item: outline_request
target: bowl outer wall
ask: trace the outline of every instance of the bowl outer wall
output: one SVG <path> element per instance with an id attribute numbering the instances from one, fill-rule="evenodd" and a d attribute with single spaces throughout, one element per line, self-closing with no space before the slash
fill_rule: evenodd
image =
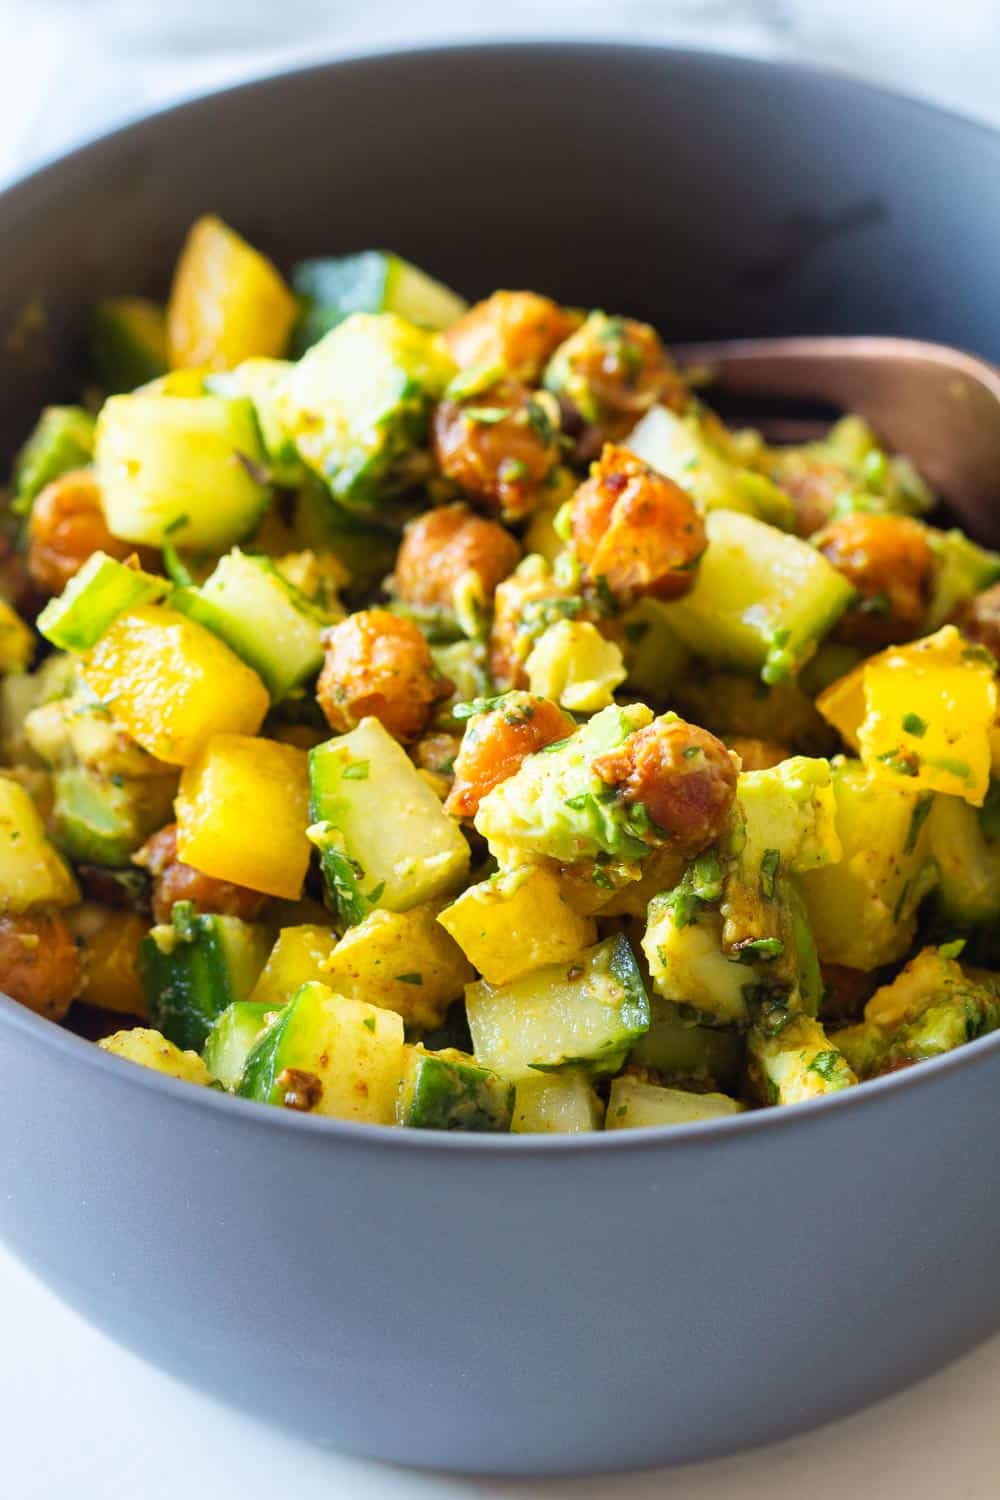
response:
<path id="1" fill-rule="evenodd" d="M 762 1129 L 758 1120 L 634 1140 L 490 1144 L 301 1124 L 146 1078 L 0 1002 L 2 1179 L 0 1229 L 12 1247 L 70 1302 L 136 1351 L 217 1395 L 335 1446 L 407 1462 L 483 1471 L 566 1472 L 695 1459 L 766 1441 L 840 1414 L 927 1372 L 1000 1324 L 998 1191 L 981 1173 L 978 1139 L 993 1128 L 998 1049 L 977 1043 L 961 1067 L 930 1064 L 907 1087 L 877 1087 Z M 817 70 L 651 48 L 563 44 L 431 51 L 350 61 L 234 89 L 142 121 L 56 163 L 0 196 L 0 331 L 9 332 L 33 297 L 45 298 L 42 333 L 5 344 L 0 440 L 10 449 L 45 400 L 75 393 L 82 312 L 99 294 L 162 289 L 184 228 L 211 207 L 283 260 L 388 243 L 472 296 L 504 283 L 651 316 L 671 338 L 738 332 L 896 332 L 949 340 L 1000 358 L 1000 281 L 992 273 L 1000 230 L 1000 137 L 958 119 Z"/>

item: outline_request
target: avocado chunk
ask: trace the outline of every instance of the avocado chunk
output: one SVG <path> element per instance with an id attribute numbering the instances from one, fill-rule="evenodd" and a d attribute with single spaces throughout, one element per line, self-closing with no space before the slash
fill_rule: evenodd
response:
<path id="1" fill-rule="evenodd" d="M 29 514 L 37 495 L 51 482 L 64 473 L 89 465 L 94 455 L 95 418 L 80 406 L 51 406 L 44 409 L 38 423 L 15 458 L 12 479 L 13 498 L 12 511 L 20 516 Z"/>
<path id="2" fill-rule="evenodd" d="M 435 1053 L 416 1046 L 408 1049 L 397 1104 L 396 1118 L 399 1124 L 413 1128 L 485 1132 L 504 1132 L 510 1129 L 514 1103 L 514 1085 L 476 1062 L 474 1058 L 452 1048 Z"/>
<path id="3" fill-rule="evenodd" d="M 296 353 L 300 355 L 353 313 L 393 313 L 419 326 L 431 329 L 445 329 L 467 310 L 467 303 L 451 290 L 399 256 L 387 251 L 369 250 L 347 256 L 311 259 L 301 262 L 293 269 L 292 285 L 301 300 L 302 308 L 292 343 Z"/>

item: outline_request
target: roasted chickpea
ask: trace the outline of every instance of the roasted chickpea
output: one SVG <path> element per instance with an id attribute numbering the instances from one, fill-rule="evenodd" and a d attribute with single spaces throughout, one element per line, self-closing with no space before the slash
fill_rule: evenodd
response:
<path id="1" fill-rule="evenodd" d="M 550 299 L 532 292 L 499 291 L 475 305 L 444 332 L 443 338 L 453 359 L 461 368 L 501 366 L 513 379 L 529 385 L 536 385 L 551 354 L 579 325 L 580 316 L 566 310 Z"/>
<path id="2" fill-rule="evenodd" d="M 531 513 L 545 497 L 544 483 L 556 466 L 560 455 L 558 406 L 547 393 L 533 391 L 513 380 L 504 380 L 481 392 L 460 401 L 444 400 L 437 405 L 432 421 L 432 451 L 439 470 L 469 495 L 514 521 Z"/>
<path id="3" fill-rule="evenodd" d="M 415 743 L 410 751 L 411 757 L 418 769 L 426 771 L 450 788 L 454 776 L 455 764 L 461 743 L 461 735 L 445 732 L 433 732 L 424 736 Z"/>
<path id="4" fill-rule="evenodd" d="M 786 746 L 777 742 L 759 738 L 727 735 L 724 740 L 728 748 L 739 757 L 742 771 L 754 771 L 768 769 L 777 765 L 791 756 L 793 752 Z"/>
<path id="5" fill-rule="evenodd" d="M 389 732 L 404 743 L 418 738 L 428 724 L 434 705 L 449 694 L 451 685 L 438 674 L 424 636 L 411 621 L 382 609 L 358 611 L 325 632 L 326 657 L 317 686 L 317 699 L 332 729 L 346 733 L 368 715 L 378 718 Z"/>
<path id="6" fill-rule="evenodd" d="M 455 764 L 455 779 L 444 809 L 454 816 L 469 819 L 475 816 L 482 798 L 494 787 L 514 774 L 527 756 L 572 734 L 576 726 L 557 705 L 548 699 L 525 692 L 511 692 L 495 707 L 469 720 Z"/>
<path id="7" fill-rule="evenodd" d="M 567 418 L 567 427 L 578 435 L 578 456 L 585 461 L 598 453 L 604 442 L 622 440 L 650 407 L 660 402 L 681 410 L 688 404 L 688 392 L 655 330 L 649 324 L 593 311 L 580 328 L 556 350 L 545 372 L 544 386 L 558 396 Z"/>
<path id="8" fill-rule="evenodd" d="M 953 621 L 968 639 L 987 648 L 1000 663 L 1000 583 L 997 583 L 962 603 L 953 615 Z"/>
<path id="9" fill-rule="evenodd" d="M 396 560 L 393 588 L 398 597 L 412 604 L 449 609 L 454 605 L 456 587 L 469 575 L 473 575 L 484 599 L 490 599 L 499 583 L 517 566 L 521 549 L 515 538 L 499 523 L 474 514 L 462 502 L 426 512 L 407 526 Z"/>
<path id="10" fill-rule="evenodd" d="M 619 606 L 626 606 L 645 594 L 662 599 L 676 598 L 692 588 L 697 564 L 708 544 L 703 520 L 690 497 L 671 480 L 657 473 L 623 447 L 606 444 L 588 479 L 576 491 L 572 504 L 572 535 L 575 550 L 585 569 L 585 581 L 606 586 Z"/>
<path id="11" fill-rule="evenodd" d="M 148 870 L 153 877 L 152 914 L 157 923 L 169 923 L 174 904 L 179 901 L 190 901 L 200 913 L 215 913 L 253 921 L 260 914 L 267 902 L 267 896 L 248 888 L 211 877 L 182 862 L 177 855 L 177 824 L 171 824 L 159 829 L 133 857 L 133 863 Z"/>
<path id="12" fill-rule="evenodd" d="M 33 913 L 0 916 L 0 987 L 12 998 L 36 1013 L 55 1021 L 62 1020 L 83 985 L 83 968 L 81 956 L 65 919 L 61 914 L 39 910 Z"/>
<path id="13" fill-rule="evenodd" d="M 814 538 L 815 545 L 855 588 L 860 599 L 842 616 L 835 633 L 839 639 L 864 646 L 885 646 L 914 638 L 920 634 L 933 583 L 935 559 L 923 526 L 908 517 L 888 514 L 853 512 L 832 523 Z"/>
<path id="14" fill-rule="evenodd" d="M 95 550 L 102 550 L 120 561 L 137 552 L 136 546 L 112 537 L 105 522 L 97 480 L 89 469 L 65 473 L 44 488 L 34 502 L 29 525 L 28 569 L 32 580 L 39 589 L 50 595 L 59 594 Z M 142 556 L 148 561 L 151 555 L 144 548 Z"/>
<path id="15" fill-rule="evenodd" d="M 602 780 L 619 791 L 627 803 L 641 803 L 670 848 L 691 858 L 725 833 L 736 793 L 738 765 L 721 741 L 707 731 L 680 719 L 663 717 L 636 731 L 619 747 L 595 759 L 592 769 Z"/>
<path id="16" fill-rule="evenodd" d="M 566 584 L 559 582 L 539 557 L 529 557 L 496 588 L 490 638 L 490 671 L 497 688 L 527 688 L 529 684 L 525 664 L 535 642 L 547 627 L 562 618 L 588 618 L 583 599 Z"/>

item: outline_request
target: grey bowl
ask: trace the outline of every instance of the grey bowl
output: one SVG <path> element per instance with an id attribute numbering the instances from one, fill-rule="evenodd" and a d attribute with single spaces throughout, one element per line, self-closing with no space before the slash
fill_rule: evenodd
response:
<path id="1" fill-rule="evenodd" d="M 483 1472 L 560 1473 L 689 1461 L 763 1443 L 842 1415 L 930 1372 L 1000 1326 L 1000 1191 L 983 1146 L 996 1132 L 1000 1036 L 840 1097 L 729 1122 L 574 1139 L 482 1138 L 395 1132 L 286 1115 L 145 1074 L 0 998 L 1 1234 L 12 1249 L 70 1304 L 131 1349 L 203 1390 L 331 1446 L 407 1463 Z M 506 284 L 650 316 L 670 337 L 771 331 L 896 332 L 950 340 L 1000 359 L 1000 137 L 925 106 L 804 68 L 630 46 L 531 45 L 434 50 L 333 64 L 235 89 L 139 122 L 48 167 L 0 196 L 0 332 L 39 294 L 50 316 L 42 336 L 17 353 L 4 343 L 3 442 L 10 448 L 44 400 L 72 393 L 82 310 L 100 293 L 162 289 L 183 228 L 211 206 L 284 261 L 311 252 L 391 244 L 472 295 Z"/>

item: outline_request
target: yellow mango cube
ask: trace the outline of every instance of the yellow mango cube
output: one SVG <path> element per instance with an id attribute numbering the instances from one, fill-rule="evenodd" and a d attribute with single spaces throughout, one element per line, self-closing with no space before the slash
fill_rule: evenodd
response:
<path id="1" fill-rule="evenodd" d="M 439 923 L 452 936 L 474 967 L 489 984 L 504 984 L 545 965 L 571 960 L 583 949 L 596 942 L 597 930 L 593 916 L 580 914 L 564 901 L 558 877 L 543 867 L 527 867 L 470 887 L 438 916 Z"/>
<path id="2" fill-rule="evenodd" d="M 273 264 L 215 216 L 205 215 L 190 230 L 176 268 L 167 311 L 167 339 L 169 364 L 173 369 L 197 367 L 219 370 L 231 369 L 249 357 L 280 357 L 285 351 L 298 308 L 296 300 Z"/>
<path id="3" fill-rule="evenodd" d="M 857 731 L 862 760 L 879 774 L 907 777 L 915 787 L 957 796 L 977 806 L 982 804 L 988 788 L 990 772 L 990 734 L 998 711 L 994 668 L 980 648 L 971 647 L 954 626 L 946 626 L 932 636 L 883 652 L 866 663 L 864 671 L 865 718 Z"/>
<path id="4" fill-rule="evenodd" d="M 161 606 L 147 605 L 124 612 L 113 622 L 84 661 L 83 675 L 88 687 L 107 706 L 112 718 L 145 750 L 168 764 L 187 765 L 209 737 L 219 733 L 255 734 L 269 707 L 269 695 L 260 677 L 210 631 L 180 613 Z"/>
<path id="5" fill-rule="evenodd" d="M 137 963 L 139 945 L 150 930 L 150 922 L 142 916 L 126 910 L 112 910 L 86 901 L 71 916 L 71 927 L 85 954 L 84 982 L 81 997 L 86 1003 L 123 1014 L 145 1018 L 147 1013 L 145 994 Z"/>
<path id="6" fill-rule="evenodd" d="M 156 1072 L 201 1086 L 209 1086 L 211 1079 L 205 1064 L 196 1052 L 181 1050 L 156 1030 L 136 1027 L 130 1030 L 123 1030 L 100 1040 L 98 1046 L 108 1052 Z"/>
<path id="7" fill-rule="evenodd" d="M 986 654 L 966 641 L 955 627 L 948 624 L 931 636 L 878 653 L 826 689 L 816 700 L 817 709 L 875 774 L 906 778 L 914 790 L 939 791 L 981 806 L 987 790 L 991 765 L 1000 761 L 1000 738 L 997 731 L 997 693 L 994 668 Z"/>
<path id="8" fill-rule="evenodd" d="M 250 996 L 251 1002 L 272 1004 L 278 1009 L 289 1001 L 302 984 L 313 981 L 325 982 L 326 975 L 322 966 L 332 953 L 337 940 L 331 928 L 314 924 L 300 924 L 283 928 L 279 933 L 275 944 Z"/>
<path id="9" fill-rule="evenodd" d="M 292 901 L 299 897 L 312 850 L 305 833 L 309 820 L 308 762 L 306 753 L 293 746 L 237 734 L 217 734 L 208 740 L 182 774 L 176 805 L 179 858 L 207 875 Z"/>

